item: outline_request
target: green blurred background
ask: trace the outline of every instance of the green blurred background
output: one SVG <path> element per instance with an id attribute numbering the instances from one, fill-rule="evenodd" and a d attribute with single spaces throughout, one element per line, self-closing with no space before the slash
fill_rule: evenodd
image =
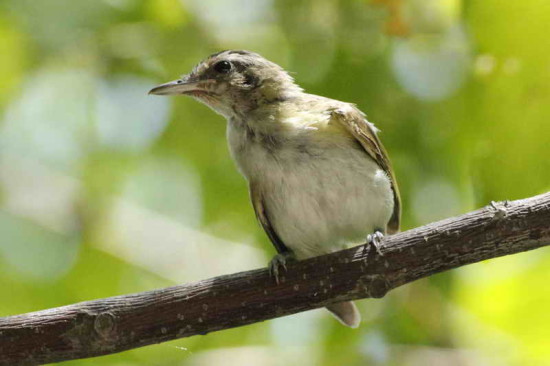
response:
<path id="1" fill-rule="evenodd" d="M 0 0 L 0 317 L 97 298 L 142 291 L 264 266 L 275 252 L 255 220 L 244 179 L 239 176 L 227 152 L 224 119 L 187 97 L 161 98 L 146 95 L 151 86 L 176 78 L 212 52 L 232 48 L 254 50 L 285 67 L 307 91 L 357 104 L 382 131 L 381 136 L 393 160 L 404 201 L 403 230 L 480 207 L 493 200 L 518 199 L 550 190 L 550 2 L 546 0 L 501 1 L 419 0 L 102 0 Z M 550 251 L 540 250 L 468 266 L 405 286 L 380 299 L 359 302 L 364 321 L 359 330 L 344 329 L 324 311 L 318 310 L 236 329 L 176 341 L 94 359 L 73 361 L 65 365 L 407 365 L 550 365 Z"/>

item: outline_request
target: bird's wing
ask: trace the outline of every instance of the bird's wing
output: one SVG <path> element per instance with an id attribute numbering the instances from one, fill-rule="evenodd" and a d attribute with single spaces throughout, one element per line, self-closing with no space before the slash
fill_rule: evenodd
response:
<path id="1" fill-rule="evenodd" d="M 288 248 L 280 238 L 273 227 L 269 219 L 269 216 L 265 206 L 261 191 L 258 189 L 257 185 L 252 182 L 250 184 L 250 196 L 255 212 L 257 218 L 260 223 L 267 234 L 269 238 L 275 247 L 278 253 L 283 253 L 290 252 Z"/>
<path id="2" fill-rule="evenodd" d="M 398 232 L 400 223 L 401 209 L 401 205 L 399 192 L 395 176 L 389 159 L 386 151 L 376 133 L 376 128 L 369 122 L 361 111 L 349 104 L 341 106 L 331 110 L 331 118 L 336 120 L 343 125 L 348 132 L 351 133 L 369 155 L 385 172 L 390 179 L 394 197 L 394 206 L 393 213 L 387 225 L 387 232 L 391 234 Z"/>

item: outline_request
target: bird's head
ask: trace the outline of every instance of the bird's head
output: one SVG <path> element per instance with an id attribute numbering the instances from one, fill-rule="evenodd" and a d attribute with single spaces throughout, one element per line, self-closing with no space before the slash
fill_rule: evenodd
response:
<path id="1" fill-rule="evenodd" d="M 159 95 L 188 95 L 193 97 L 226 117 L 241 116 L 265 104 L 283 100 L 301 91 L 287 72 L 275 63 L 267 60 L 258 54 L 247 51 L 233 50 L 227 50 L 212 55 L 194 67 L 190 73 L 177 80 L 160 85 L 152 89 L 149 93 Z"/>

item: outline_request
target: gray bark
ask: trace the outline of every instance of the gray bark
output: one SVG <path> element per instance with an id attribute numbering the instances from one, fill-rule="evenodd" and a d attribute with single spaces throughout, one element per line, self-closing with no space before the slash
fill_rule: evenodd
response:
<path id="1" fill-rule="evenodd" d="M 290 264 L 277 285 L 266 269 L 253 270 L 163 289 L 90 301 L 26 314 L 0 318 L 0 365 L 34 365 L 109 354 L 160 342 L 237 327 L 321 307 L 339 301 L 382 297 L 390 290 L 413 281 L 454 268 L 492 258 L 544 247 L 550 245 L 550 193 L 518 201 L 494 203 L 482 209 L 453 218 L 447 219 L 385 238 L 382 244 L 382 257 L 368 245 L 356 247 L 335 253 Z"/>

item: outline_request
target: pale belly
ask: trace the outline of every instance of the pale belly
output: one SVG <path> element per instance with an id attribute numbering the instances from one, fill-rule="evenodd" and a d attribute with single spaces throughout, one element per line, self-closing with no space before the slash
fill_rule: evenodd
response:
<path id="1" fill-rule="evenodd" d="M 355 244 L 364 243 L 367 235 L 378 229 L 384 230 L 393 210 L 393 195 L 389 178 L 365 152 L 357 148 L 338 145 L 332 148 L 325 147 L 321 149 L 306 152 L 290 148 L 269 151 L 256 144 L 233 154 L 242 172 L 248 180 L 253 180 L 262 187 L 265 208 L 273 227 L 286 246 L 294 252 L 299 259 L 325 254 Z"/>

